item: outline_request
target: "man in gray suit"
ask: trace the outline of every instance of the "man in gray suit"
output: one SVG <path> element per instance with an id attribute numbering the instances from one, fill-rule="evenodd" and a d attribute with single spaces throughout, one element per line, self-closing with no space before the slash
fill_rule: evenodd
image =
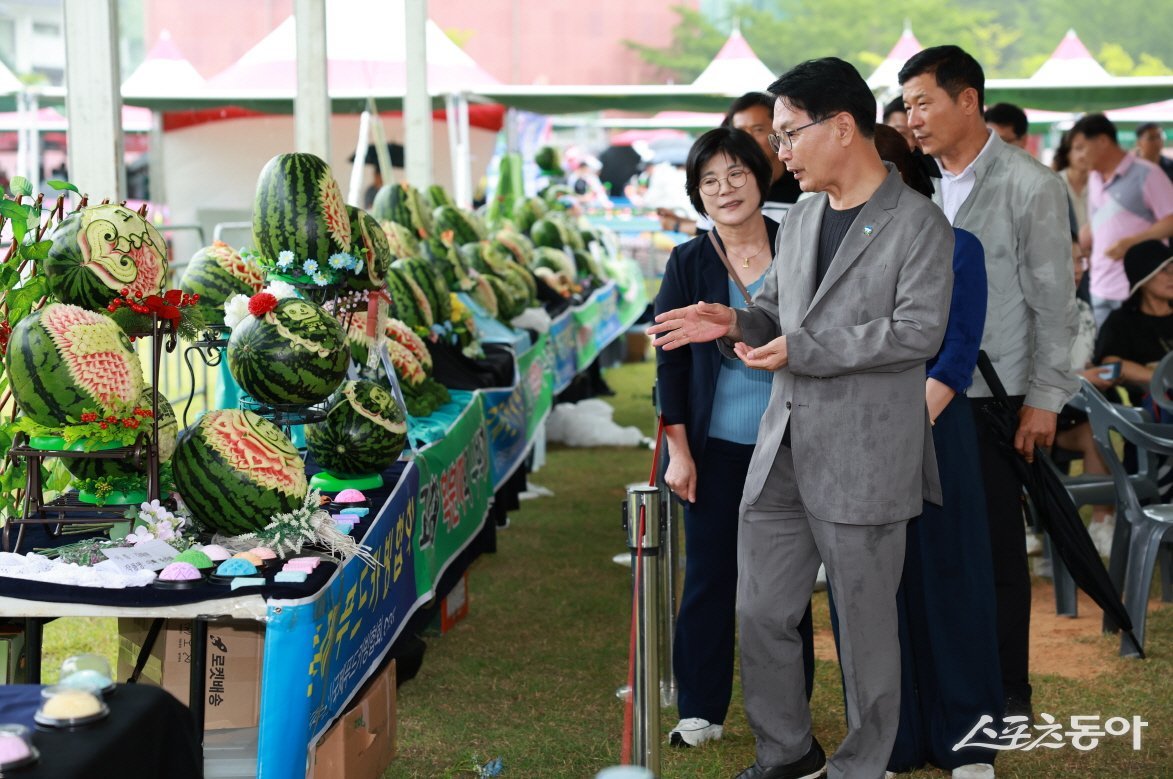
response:
<path id="1" fill-rule="evenodd" d="M 805 190 L 825 193 L 797 203 L 780 233 L 774 266 L 751 309 L 736 312 L 722 305 L 703 303 L 662 313 L 650 330 L 665 350 L 719 338 L 723 352 L 774 374 L 770 403 L 761 424 L 740 507 L 738 604 L 742 673 L 747 715 L 756 737 L 756 760 L 738 779 L 796 779 L 819 776 L 881 779 L 895 738 L 899 713 L 900 657 L 895 596 L 902 572 L 907 520 L 921 513 L 923 499 L 940 503 L 940 489 L 925 397 L 925 361 L 937 353 L 946 327 L 952 283 L 953 231 L 933 203 L 905 186 L 899 174 L 880 160 L 873 141 L 875 100 L 857 71 L 843 60 L 829 58 L 800 63 L 769 87 L 776 99 L 771 143 Z M 822 560 L 838 606 L 848 725 L 848 734 L 829 762 L 814 736 L 804 691 L 801 644 L 796 630 Z"/>

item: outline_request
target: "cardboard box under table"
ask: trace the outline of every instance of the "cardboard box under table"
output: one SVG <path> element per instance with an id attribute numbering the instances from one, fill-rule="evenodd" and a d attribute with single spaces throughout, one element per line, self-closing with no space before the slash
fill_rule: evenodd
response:
<path id="1" fill-rule="evenodd" d="M 356 700 L 325 733 L 310 753 L 307 779 L 379 779 L 396 754 L 397 713 L 396 708 L 396 666 L 393 659 L 358 692 Z"/>

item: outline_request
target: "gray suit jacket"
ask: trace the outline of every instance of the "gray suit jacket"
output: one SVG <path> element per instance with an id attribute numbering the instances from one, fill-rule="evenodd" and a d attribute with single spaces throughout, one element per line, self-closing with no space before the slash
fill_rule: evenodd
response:
<path id="1" fill-rule="evenodd" d="M 905 186 L 890 164 L 889 175 L 858 215 L 832 261 L 820 289 L 815 290 L 816 259 L 821 220 L 829 198 L 824 194 L 800 202 L 791 210 L 779 237 L 774 267 L 750 309 L 736 312 L 744 341 L 755 347 L 786 333 L 790 364 L 775 372 L 769 406 L 762 421 L 745 485 L 744 500 L 755 503 L 771 471 L 784 432 L 789 424 L 795 474 L 806 510 L 823 520 L 851 524 L 883 524 L 920 515 L 923 500 L 941 503 L 941 490 L 925 398 L 925 361 L 937 353 L 945 333 L 952 288 L 953 231 L 939 209 L 929 200 Z"/>

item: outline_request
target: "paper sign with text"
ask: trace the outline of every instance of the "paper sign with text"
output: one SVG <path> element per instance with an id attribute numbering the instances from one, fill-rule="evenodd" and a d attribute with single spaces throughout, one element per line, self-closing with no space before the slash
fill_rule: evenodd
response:
<path id="1" fill-rule="evenodd" d="M 132 573 L 145 570 L 157 571 L 162 569 L 172 562 L 179 552 L 164 541 L 156 540 L 141 542 L 134 547 L 101 549 L 102 553 L 126 573 Z"/>

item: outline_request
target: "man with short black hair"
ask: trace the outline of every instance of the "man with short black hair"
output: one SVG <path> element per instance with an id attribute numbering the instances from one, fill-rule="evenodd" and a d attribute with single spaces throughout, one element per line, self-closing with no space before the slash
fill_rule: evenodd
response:
<path id="1" fill-rule="evenodd" d="M 907 124 L 907 113 L 904 107 L 902 97 L 898 96 L 889 102 L 884 108 L 882 118 L 883 124 L 897 130 L 906 141 L 911 149 L 916 149 L 917 145 L 910 129 Z"/>
<path id="2" fill-rule="evenodd" d="M 819 776 L 877 779 L 883 776 L 895 739 L 900 715 L 900 655 L 896 595 L 902 574 L 908 519 L 921 513 L 925 499 L 940 504 L 941 490 L 925 396 L 925 362 L 936 353 L 944 335 L 952 286 L 953 231 L 933 203 L 904 185 L 899 172 L 879 159 L 874 140 L 875 103 L 865 81 L 851 65 L 835 57 L 802 62 L 768 88 L 776 98 L 770 143 L 810 197 L 793 207 L 779 235 L 775 263 L 751 309 L 737 310 L 705 302 L 659 314 L 650 331 L 664 350 L 717 339 L 722 352 L 773 374 L 770 403 L 762 420 L 743 493 L 738 533 L 738 615 L 745 710 L 756 739 L 756 760 L 737 779 L 802 779 Z M 829 761 L 812 732 L 798 624 L 806 608 L 821 560 L 837 597 L 848 733 Z"/>
<path id="3" fill-rule="evenodd" d="M 1148 122 L 1137 126 L 1136 131 L 1136 139 L 1135 150 L 1136 156 L 1158 165 L 1173 180 L 1173 159 L 1161 154 L 1164 146 L 1164 137 L 1163 128 L 1155 122 Z"/>
<path id="4" fill-rule="evenodd" d="M 995 132 L 1007 144 L 1021 148 L 1026 150 L 1027 136 L 1029 125 L 1028 119 L 1024 110 L 1017 106 L 1009 103 L 998 103 L 985 109 L 984 118 L 987 127 Z"/>
<path id="5" fill-rule="evenodd" d="M 974 58 L 955 45 L 928 48 L 910 58 L 899 73 L 910 127 L 925 152 L 935 158 L 942 170 L 934 198 L 952 224 L 976 235 L 984 246 L 989 288 L 986 324 L 981 344 L 1020 411 L 1013 447 L 1030 462 L 1035 446 L 1050 447 L 1055 436 L 1057 413 L 1078 388 L 1071 373 L 1068 353 L 1075 334 L 1075 311 L 1067 196 L 1061 179 L 1024 151 L 1006 144 L 986 126 L 983 114 L 985 73 Z M 987 500 L 997 600 L 999 650 L 1007 714 L 1031 714 L 1028 664 L 1031 585 L 1025 550 L 1025 529 L 1019 480 L 985 409 L 996 402 L 979 372 L 968 394 L 974 407 Z"/>
<path id="6" fill-rule="evenodd" d="M 1089 269 L 1092 306 L 1098 328 L 1129 296 L 1129 284 L 1121 261 L 1129 247 L 1146 240 L 1164 240 L 1173 235 L 1173 183 L 1153 163 L 1126 153 L 1118 144 L 1116 127 L 1103 113 L 1085 115 L 1071 128 L 1071 157 L 1084 161 L 1090 170 L 1088 184 L 1088 222 L 1082 230 L 1081 241 L 1091 244 Z"/>

